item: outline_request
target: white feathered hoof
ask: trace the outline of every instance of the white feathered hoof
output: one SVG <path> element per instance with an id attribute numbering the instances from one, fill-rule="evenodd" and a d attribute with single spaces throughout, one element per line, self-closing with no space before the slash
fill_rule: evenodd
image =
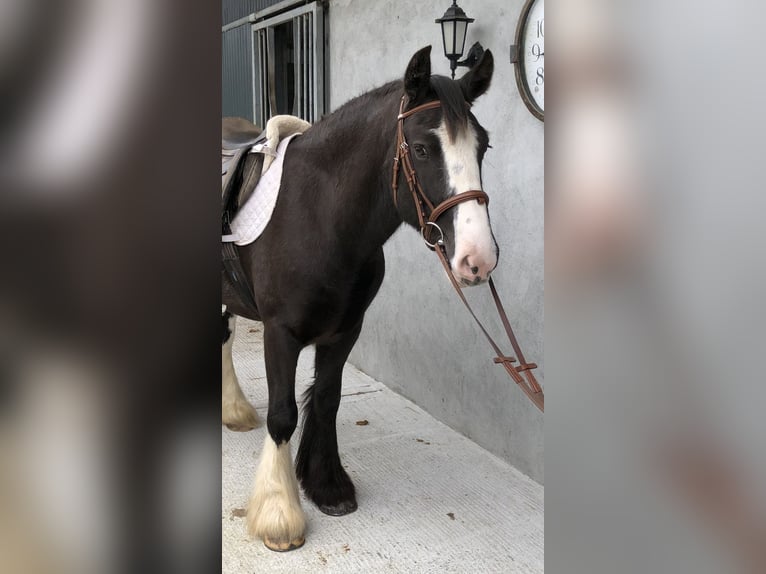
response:
<path id="1" fill-rule="evenodd" d="M 222 423 L 230 430 L 240 432 L 245 432 L 257 428 L 261 425 L 261 421 L 254 407 L 243 397 L 222 405 Z"/>
<path id="2" fill-rule="evenodd" d="M 222 423 L 232 431 L 248 431 L 260 426 L 261 422 L 254 408 L 249 402 L 242 391 L 234 367 L 232 349 L 235 333 L 235 316 L 228 314 L 223 314 L 222 367 Z"/>
<path id="3" fill-rule="evenodd" d="M 268 538 L 264 538 L 264 545 L 269 549 L 273 551 L 280 552 L 285 552 L 297 549 L 303 546 L 305 542 L 305 538 L 301 537 L 301 538 L 294 541 L 282 543 L 272 541 Z"/>
<path id="4" fill-rule="evenodd" d="M 267 548 L 282 552 L 300 548 L 305 542 L 305 516 L 300 503 L 298 487 L 288 442 L 277 446 L 271 437 L 267 435 L 256 475 L 254 488 L 248 507 L 247 518 L 248 532 L 252 537 L 262 539 Z"/>

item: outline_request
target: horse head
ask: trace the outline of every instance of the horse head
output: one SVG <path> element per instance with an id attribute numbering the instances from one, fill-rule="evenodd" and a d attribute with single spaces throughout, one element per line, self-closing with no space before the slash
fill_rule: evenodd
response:
<path id="1" fill-rule="evenodd" d="M 486 281 L 498 262 L 498 248 L 492 232 L 486 202 L 480 198 L 462 201 L 443 211 L 438 207 L 452 198 L 470 191 L 482 191 L 481 165 L 489 143 L 488 134 L 471 112 L 472 103 L 489 88 L 494 66 L 492 53 L 488 49 L 475 66 L 458 80 L 431 75 L 430 46 L 417 51 L 409 62 L 404 79 L 404 95 L 399 119 L 403 133 L 399 146 L 403 143 L 409 158 L 402 158 L 404 163 L 409 162 L 415 176 L 417 188 L 422 195 L 426 219 L 434 205 L 439 214 L 433 225 L 427 224 L 427 238 L 434 229 L 446 252 L 453 274 L 461 285 L 474 285 Z M 407 189 L 413 190 L 412 182 L 407 183 L 407 165 L 395 177 L 400 179 L 396 195 L 397 206 L 404 221 L 424 231 L 422 222 L 418 215 L 416 192 L 410 198 Z"/>

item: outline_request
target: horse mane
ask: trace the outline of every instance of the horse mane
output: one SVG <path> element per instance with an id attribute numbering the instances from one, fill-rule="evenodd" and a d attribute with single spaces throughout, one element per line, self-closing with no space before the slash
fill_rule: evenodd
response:
<path id="1" fill-rule="evenodd" d="M 465 96 L 459 83 L 447 77 L 439 75 L 431 75 L 430 84 L 432 92 L 429 96 L 441 101 L 443 114 L 449 137 L 453 141 L 458 133 L 467 127 L 469 119 L 469 111 L 470 105 L 465 101 Z M 331 114 L 338 119 L 345 116 L 358 106 L 368 108 L 370 104 L 395 93 L 399 94 L 403 93 L 403 80 L 394 80 L 364 93 L 347 101 Z M 322 117 L 314 126 L 323 126 L 319 129 L 326 129 L 325 119 L 330 115 Z"/>

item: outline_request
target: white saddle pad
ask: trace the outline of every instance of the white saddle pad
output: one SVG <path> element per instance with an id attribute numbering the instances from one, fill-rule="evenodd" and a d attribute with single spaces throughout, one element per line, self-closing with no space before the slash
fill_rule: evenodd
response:
<path id="1" fill-rule="evenodd" d="M 277 147 L 276 156 L 267 171 L 263 174 L 251 196 L 238 212 L 231 225 L 231 231 L 235 238 L 234 243 L 241 246 L 254 242 L 262 233 L 269 222 L 275 206 L 280 188 L 284 157 L 287 147 L 292 139 L 301 134 L 297 133 L 282 140 Z"/>

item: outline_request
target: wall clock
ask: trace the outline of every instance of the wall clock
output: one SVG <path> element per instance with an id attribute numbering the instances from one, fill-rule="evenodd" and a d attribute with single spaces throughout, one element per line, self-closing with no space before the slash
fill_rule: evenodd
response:
<path id="1" fill-rule="evenodd" d="M 544 0 L 527 0 L 522 9 L 516 29 L 515 44 L 511 46 L 511 63 L 515 65 L 515 75 L 518 89 L 523 100 L 530 112 L 540 120 L 544 122 Z"/>

